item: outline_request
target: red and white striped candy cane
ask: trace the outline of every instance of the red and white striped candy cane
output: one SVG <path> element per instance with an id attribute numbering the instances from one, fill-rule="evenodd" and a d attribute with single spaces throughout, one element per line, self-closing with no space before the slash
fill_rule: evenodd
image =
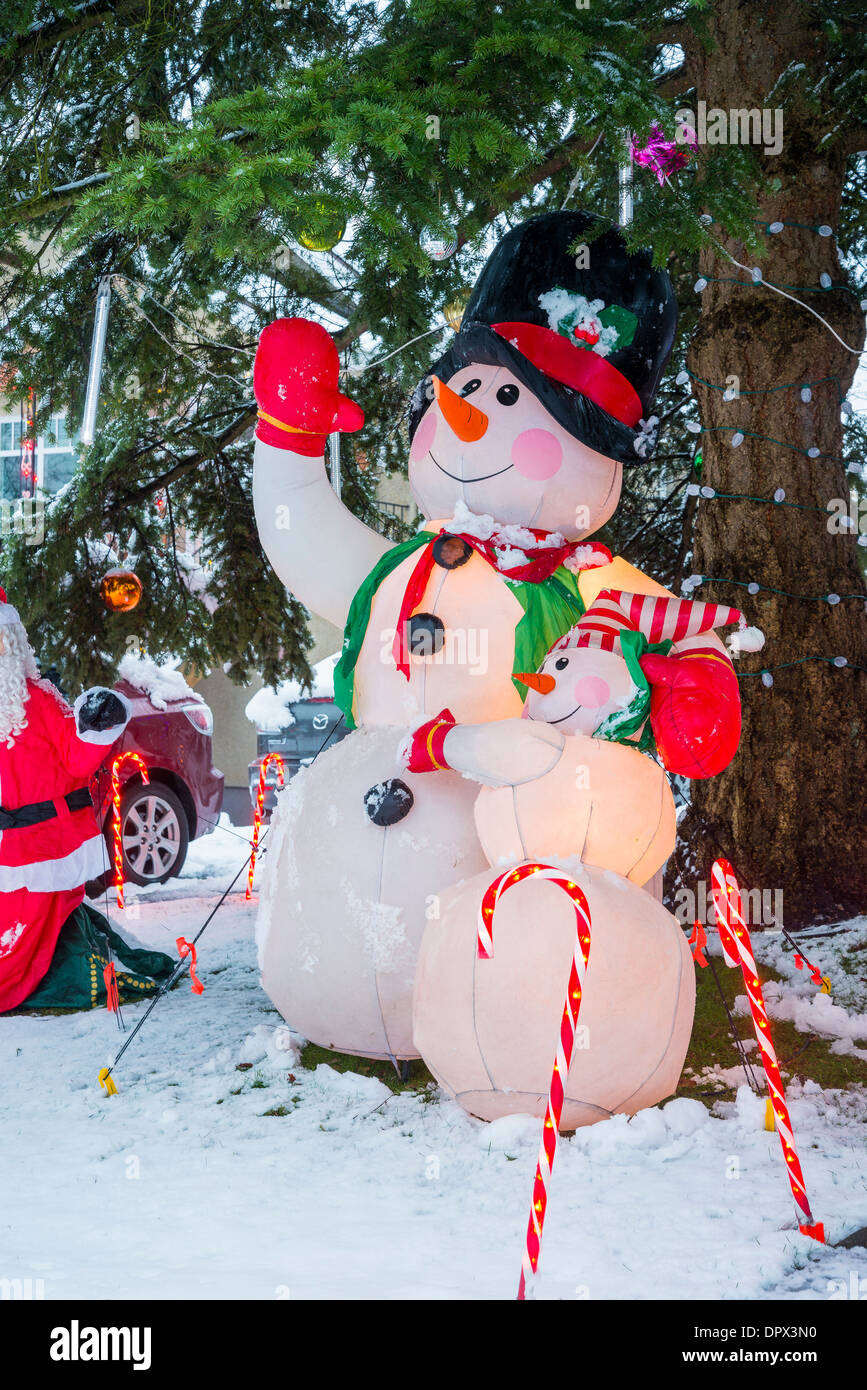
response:
<path id="1" fill-rule="evenodd" d="M 490 959 L 493 955 L 493 921 L 496 905 L 503 893 L 527 877 L 545 878 L 561 887 L 571 899 L 575 910 L 577 931 L 552 1075 L 534 1184 L 532 1202 L 517 1298 L 523 1301 L 537 1273 L 552 1169 L 558 1141 L 559 1129 L 590 948 L 590 911 L 585 894 L 562 870 L 538 863 L 527 863 L 502 874 L 486 889 L 479 912 L 477 949 L 479 958 Z"/>
<path id="2" fill-rule="evenodd" d="M 728 966 L 741 966 L 749 1000 L 753 1021 L 787 1169 L 790 1185 L 798 1212 L 800 1232 L 824 1244 L 824 1224 L 814 1222 L 795 1145 L 791 1122 L 785 1099 L 783 1083 L 770 1033 L 769 1020 L 751 946 L 750 936 L 743 917 L 740 891 L 733 868 L 726 859 L 717 859 L 711 869 L 712 891 L 724 957 Z"/>
<path id="3" fill-rule="evenodd" d="M 149 777 L 146 765 L 138 752 L 128 751 L 115 756 L 111 765 L 111 776 L 113 811 L 113 852 L 115 872 L 115 884 L 117 892 L 117 909 L 124 910 L 124 886 L 121 819 L 120 808 L 121 797 L 120 770 L 124 763 L 131 762 L 138 766 L 143 784 L 149 784 Z"/>
<path id="4" fill-rule="evenodd" d="M 254 810 L 254 831 L 245 900 L 251 899 L 253 881 L 259 838 L 259 834 L 264 806 L 266 772 L 269 765 L 273 762 L 277 770 L 277 781 L 280 788 L 284 787 L 284 761 L 280 754 L 273 752 L 267 754 L 261 763 L 256 802 Z"/>

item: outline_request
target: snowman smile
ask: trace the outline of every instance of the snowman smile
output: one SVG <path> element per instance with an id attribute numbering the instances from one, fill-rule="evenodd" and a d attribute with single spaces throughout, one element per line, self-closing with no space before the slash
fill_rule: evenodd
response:
<path id="1" fill-rule="evenodd" d="M 472 483 L 480 481 L 484 481 L 502 474 L 510 470 L 515 466 L 512 464 L 508 465 L 504 468 L 489 474 L 471 478 L 453 474 L 444 468 L 436 459 L 433 454 L 429 450 L 429 456 L 437 468 L 449 477 L 456 481 L 463 483 Z"/>
<path id="2" fill-rule="evenodd" d="M 550 724 L 553 725 L 561 723 L 570 718 L 584 706 L 578 704 L 572 711 L 558 719 L 552 719 L 545 721 Z"/>

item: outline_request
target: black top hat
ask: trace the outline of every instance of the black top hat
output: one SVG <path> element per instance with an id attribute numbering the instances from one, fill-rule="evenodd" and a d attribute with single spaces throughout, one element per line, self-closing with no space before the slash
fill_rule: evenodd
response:
<path id="1" fill-rule="evenodd" d="M 629 254 L 619 228 L 609 228 L 577 254 L 572 248 L 602 220 L 584 212 L 557 211 L 526 220 L 502 239 L 482 269 L 465 309 L 460 330 L 448 351 L 430 370 L 444 382 L 462 367 L 477 362 L 505 366 L 527 386 L 564 428 L 596 452 L 625 464 L 639 463 L 648 453 L 648 434 L 639 425 L 648 415 L 675 338 L 677 303 L 666 271 L 654 269 L 648 251 Z M 430 402 L 426 378 L 414 394 L 410 410 L 410 438 Z"/>

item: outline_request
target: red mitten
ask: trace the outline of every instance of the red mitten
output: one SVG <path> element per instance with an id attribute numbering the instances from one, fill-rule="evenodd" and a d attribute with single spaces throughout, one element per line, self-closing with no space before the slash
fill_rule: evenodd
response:
<path id="1" fill-rule="evenodd" d="M 448 769 L 449 765 L 444 755 L 444 743 L 446 735 L 455 725 L 456 721 L 449 710 L 444 709 L 435 717 L 415 730 L 405 751 L 407 770 L 417 773 Z"/>
<path id="2" fill-rule="evenodd" d="M 718 651 L 701 650 L 672 656 L 646 655 L 640 659 L 640 664 L 651 685 L 651 725 L 661 759 L 671 773 L 701 779 L 717 774 L 729 764 L 737 750 L 741 727 L 741 714 L 738 681 L 731 663 Z"/>
<path id="3" fill-rule="evenodd" d="M 261 334 L 254 364 L 254 392 L 258 407 L 257 437 L 270 445 L 310 456 L 323 455 L 327 435 L 334 431 L 352 432 L 364 424 L 363 410 L 338 390 L 339 360 L 337 350 L 328 332 L 319 324 L 303 318 L 281 318 L 268 325 Z"/>

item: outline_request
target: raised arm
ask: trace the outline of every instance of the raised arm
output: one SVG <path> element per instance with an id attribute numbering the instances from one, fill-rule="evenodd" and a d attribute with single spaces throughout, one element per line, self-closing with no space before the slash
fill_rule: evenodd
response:
<path id="1" fill-rule="evenodd" d="M 253 376 L 258 409 L 253 484 L 254 505 L 259 537 L 272 566 L 284 585 L 314 613 L 343 628 L 354 593 L 390 544 L 360 521 L 338 499 L 328 480 L 323 456 L 329 432 L 358 430 L 365 420 L 361 408 L 338 391 L 338 356 L 327 330 L 306 319 L 277 319 L 261 335 Z"/>

